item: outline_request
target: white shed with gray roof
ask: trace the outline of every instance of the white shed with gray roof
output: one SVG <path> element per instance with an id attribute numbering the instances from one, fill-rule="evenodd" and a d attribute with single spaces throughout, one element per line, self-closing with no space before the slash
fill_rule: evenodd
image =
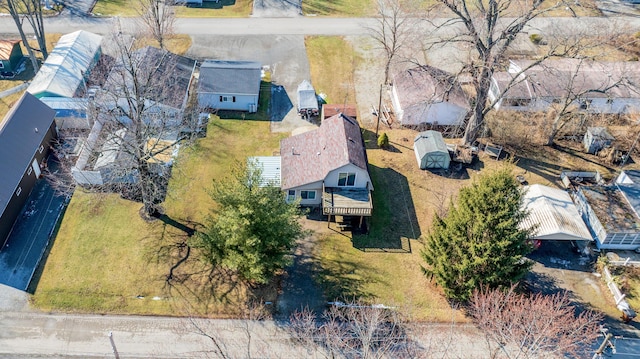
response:
<path id="1" fill-rule="evenodd" d="M 260 62 L 248 61 L 239 61 L 205 60 L 200 67 L 200 71 L 198 89 L 198 104 L 201 109 L 212 111 L 219 110 L 228 110 L 245 111 L 253 113 L 257 111 L 260 88 L 262 68 Z"/>
<path id="2" fill-rule="evenodd" d="M 521 228 L 534 229 L 533 239 L 544 240 L 575 240 L 592 241 L 593 239 L 587 226 L 583 220 L 576 206 L 567 192 L 563 190 L 542 185 L 537 184 L 526 187 L 523 203 L 523 208 L 530 213 L 523 223 Z"/>
<path id="3" fill-rule="evenodd" d="M 450 156 L 445 142 L 441 133 L 433 130 L 430 130 L 419 133 L 414 140 L 414 150 L 418 164 L 421 169 L 447 169 L 450 164 Z"/>

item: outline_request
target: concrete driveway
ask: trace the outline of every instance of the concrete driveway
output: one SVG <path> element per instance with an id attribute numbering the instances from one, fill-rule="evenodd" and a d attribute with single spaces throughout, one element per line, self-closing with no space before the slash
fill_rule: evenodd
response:
<path id="1" fill-rule="evenodd" d="M 310 79 L 309 63 L 304 43 L 304 36 L 296 35 L 263 35 L 241 36 L 224 36 L 192 35 L 192 47 L 187 51 L 186 56 L 200 60 L 208 59 L 229 60 L 246 60 L 259 61 L 271 71 L 272 87 L 272 107 L 269 111 L 272 119 L 271 128 L 273 132 L 289 132 L 296 128 L 311 125 L 306 121 L 301 119 L 296 113 L 296 92 L 298 84 L 305 79 Z"/>
<path id="2" fill-rule="evenodd" d="M 50 238 L 65 203 L 65 197 L 58 194 L 53 190 L 46 180 L 40 179 L 36 183 L 21 214 L 17 220 L 6 244 L 0 251 L 0 284 L 21 290 L 26 290 L 39 263 L 49 243 Z M 50 159 L 50 165 L 55 166 Z"/>

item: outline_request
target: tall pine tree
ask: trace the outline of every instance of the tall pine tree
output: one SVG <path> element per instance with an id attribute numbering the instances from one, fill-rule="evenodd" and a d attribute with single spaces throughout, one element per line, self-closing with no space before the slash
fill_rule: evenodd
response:
<path id="1" fill-rule="evenodd" d="M 217 205 L 208 221 L 206 230 L 193 238 L 192 245 L 200 250 L 204 257 L 212 266 L 226 269 L 235 272 L 240 279 L 253 283 L 267 283 L 276 271 L 286 266 L 289 261 L 286 256 L 294 246 L 297 239 L 301 238 L 306 234 L 299 221 L 301 213 L 296 203 L 287 203 L 283 194 L 277 186 L 265 185 L 260 168 L 254 163 L 247 164 L 239 163 L 231 171 L 230 176 L 223 180 L 214 182 L 210 195 Z"/>
<path id="2" fill-rule="evenodd" d="M 428 236 L 422 256 L 427 265 L 423 267 L 423 272 L 443 288 L 445 294 L 449 299 L 464 301 L 469 299 L 474 289 L 482 286 L 492 288 L 508 285 L 521 279 L 528 271 L 533 264 L 524 257 L 533 249 L 527 241 L 532 231 L 520 229 L 520 225 L 528 214 L 522 209 L 523 192 L 513 176 L 509 165 L 501 169 L 481 176 L 468 187 L 461 189 L 457 202 L 451 205 L 448 214 L 444 217 L 436 216 L 433 227 Z"/>

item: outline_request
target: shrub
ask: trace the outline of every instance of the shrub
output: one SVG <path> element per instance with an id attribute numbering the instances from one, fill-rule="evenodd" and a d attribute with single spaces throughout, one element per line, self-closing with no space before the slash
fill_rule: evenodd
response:
<path id="1" fill-rule="evenodd" d="M 536 34 L 534 33 L 529 36 L 531 42 L 537 45 L 541 44 L 542 40 L 542 36 L 540 34 Z"/>
<path id="2" fill-rule="evenodd" d="M 386 133 L 382 133 L 378 138 L 377 140 L 377 144 L 379 148 L 385 148 L 389 145 L 389 141 L 388 137 Z"/>

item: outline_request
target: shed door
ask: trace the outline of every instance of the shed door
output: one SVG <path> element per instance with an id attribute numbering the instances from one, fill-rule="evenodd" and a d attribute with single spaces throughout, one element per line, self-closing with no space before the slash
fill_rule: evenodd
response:
<path id="1" fill-rule="evenodd" d="M 35 175 L 37 179 L 41 174 L 41 170 L 39 165 L 37 161 L 37 159 L 34 159 L 32 163 L 32 167 Z"/>

